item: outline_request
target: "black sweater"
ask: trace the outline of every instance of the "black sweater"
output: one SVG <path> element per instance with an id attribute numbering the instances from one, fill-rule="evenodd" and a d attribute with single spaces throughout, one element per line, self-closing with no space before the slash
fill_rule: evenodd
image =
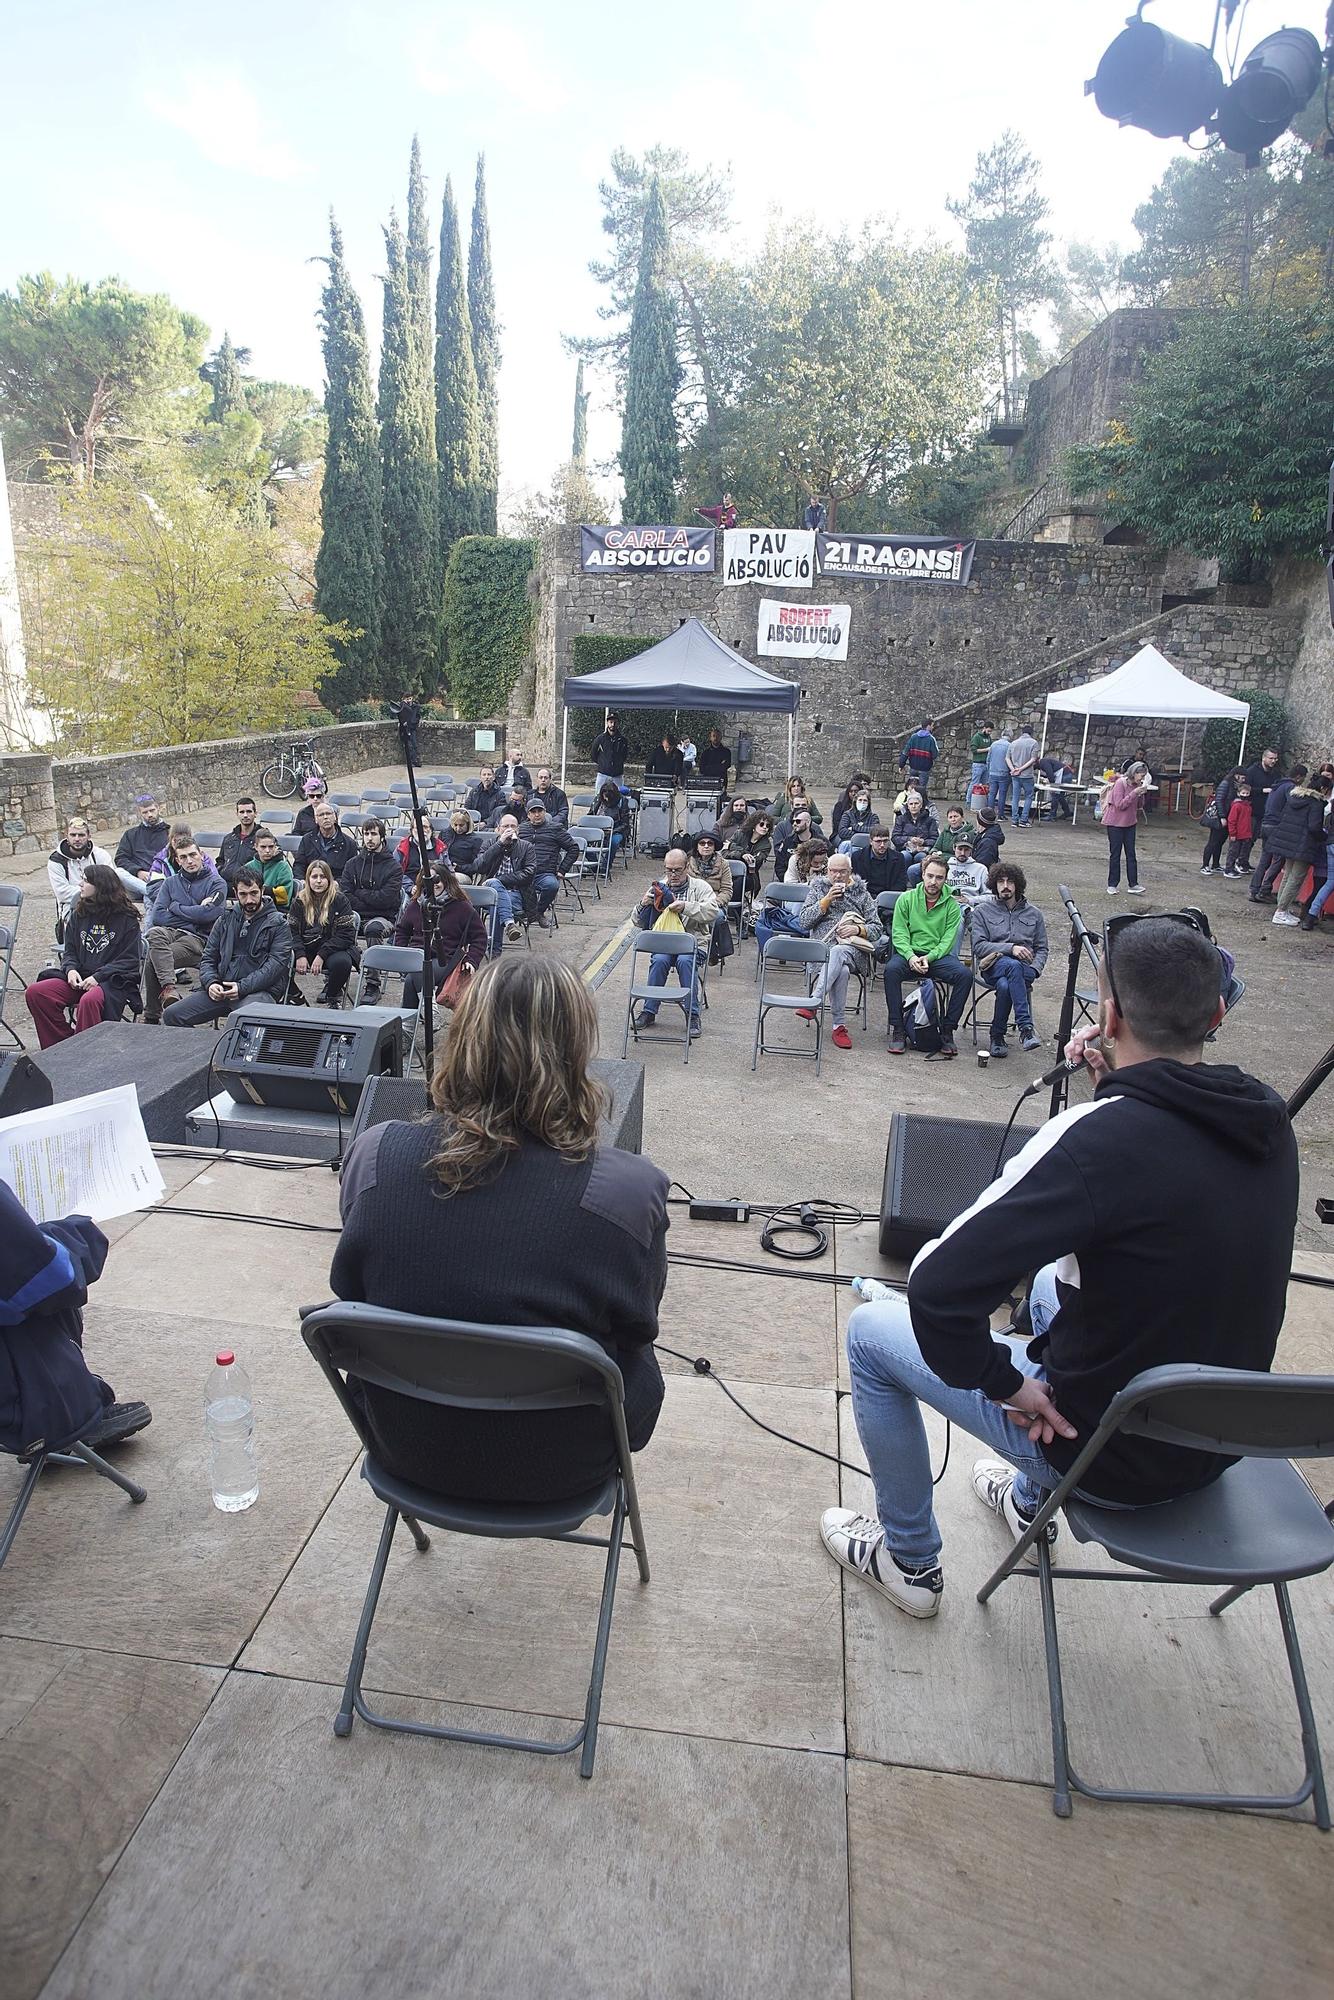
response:
<path id="1" fill-rule="evenodd" d="M 355 933 L 352 910 L 345 896 L 337 888 L 329 904 L 326 920 L 321 927 L 307 913 L 299 895 L 294 895 L 287 914 L 296 957 L 312 961 L 317 955 L 325 961 L 332 952 L 355 953 Z"/>
<path id="2" fill-rule="evenodd" d="M 487 934 L 482 917 L 466 897 L 452 898 L 437 899 L 433 947 L 433 958 L 440 974 L 445 975 L 465 959 L 475 967 L 481 966 L 486 954 Z M 424 950 L 423 913 L 420 901 L 413 896 L 404 906 L 392 936 L 395 946 Z"/>
<path id="3" fill-rule="evenodd" d="M 332 1264 L 331 1283 L 337 1296 L 410 1312 L 489 1323 L 565 1328 L 592 1336 L 617 1362 L 624 1375 L 627 1427 L 632 1448 L 639 1450 L 653 1433 L 664 1385 L 652 1346 L 666 1277 L 667 1177 L 647 1159 L 609 1147 L 575 1165 L 534 1141 L 526 1142 L 490 1183 L 446 1198 L 425 1165 L 442 1131 L 435 1116 L 414 1123 L 388 1122 L 362 1135 L 349 1149 L 340 1187 L 344 1230 Z M 615 1452 L 605 1412 L 591 1407 L 549 1412 L 462 1411 L 424 1404 L 366 1383 L 360 1392 L 377 1453 L 399 1475 L 442 1492 L 478 1499 L 526 1501 L 566 1497 L 593 1485 L 615 1468 Z"/>
<path id="4" fill-rule="evenodd" d="M 1057 1259 L 1058 1310 L 1039 1349 L 1057 1406 L 1079 1434 L 1042 1447 L 1048 1460 L 1062 1473 L 1075 1461 L 1116 1393 L 1142 1370 L 1173 1363 L 1268 1370 L 1285 1310 L 1298 1189 L 1297 1148 L 1284 1105 L 1274 1091 L 1235 1068 L 1155 1059 L 1103 1079 L 1093 1098 L 1043 1125 L 990 1188 L 915 1260 L 907 1289 L 914 1331 L 928 1365 L 949 1384 L 1005 1400 L 1021 1383 L 1008 1348 L 992 1339 L 988 1318 L 1021 1276 Z M 1095 1497 L 1141 1505 L 1210 1484 L 1233 1460 L 1122 1434 L 1106 1447 L 1080 1484 Z"/>
<path id="5" fill-rule="evenodd" d="M 118 1020 L 125 1011 L 142 1012 L 141 981 L 141 924 L 135 909 L 122 910 L 109 920 L 93 916 L 82 899 L 73 908 L 68 921 L 61 958 L 62 969 L 95 979 L 105 995 L 104 1020 Z"/>
<path id="6" fill-rule="evenodd" d="M 375 852 L 363 848 L 348 862 L 339 878 L 339 887 L 363 923 L 375 919 L 396 919 L 401 904 L 404 869 L 397 855 L 384 849 Z"/>

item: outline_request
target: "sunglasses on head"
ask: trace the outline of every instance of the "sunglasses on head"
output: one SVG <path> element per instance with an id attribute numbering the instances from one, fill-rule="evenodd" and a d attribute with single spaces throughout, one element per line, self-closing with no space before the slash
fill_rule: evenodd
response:
<path id="1" fill-rule="evenodd" d="M 1129 926 L 1139 922 L 1152 921 L 1168 923 L 1191 929 L 1212 941 L 1208 920 L 1203 912 L 1182 910 L 1178 912 L 1123 912 L 1106 919 L 1102 927 L 1102 961 L 1105 968 L 1112 999 L 1120 1016 L 1124 1014 L 1115 982 L 1113 940 Z"/>

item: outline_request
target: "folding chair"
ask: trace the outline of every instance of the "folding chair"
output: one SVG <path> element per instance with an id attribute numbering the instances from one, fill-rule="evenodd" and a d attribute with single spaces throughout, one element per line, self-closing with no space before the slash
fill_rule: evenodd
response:
<path id="1" fill-rule="evenodd" d="M 24 1045 L 16 1030 L 4 1018 L 5 1002 L 11 975 L 16 938 L 25 892 L 14 886 L 0 883 L 0 1026 L 11 1038 L 17 1048 L 22 1049 Z"/>
<path id="2" fill-rule="evenodd" d="M 379 944 L 367 946 L 363 951 L 358 973 L 354 1007 L 361 1007 L 368 973 L 376 973 L 396 976 L 403 982 L 411 978 L 420 984 L 424 967 L 423 953 L 410 947 Z M 417 1051 L 417 1031 L 422 1022 L 425 1008 L 431 999 L 431 993 L 423 989 L 414 1008 L 401 1003 L 396 1010 L 401 1016 L 408 1049 L 403 1074 L 409 1076 Z M 366 1005 L 382 1005 L 381 1001 L 366 1001 Z"/>
<path id="3" fill-rule="evenodd" d="M 649 1582 L 649 1567 L 625 1419 L 622 1372 L 601 1346 L 586 1335 L 560 1329 L 500 1326 L 415 1316 L 360 1304 L 333 1303 L 302 1312 L 301 1334 L 364 1445 L 361 1475 L 386 1511 L 334 1732 L 341 1739 L 351 1734 L 354 1713 L 375 1727 L 416 1735 L 562 1756 L 582 1746 L 580 1776 L 590 1779 L 595 1762 L 601 1698 L 626 1518 L 642 1584 Z M 406 1520 L 419 1554 L 430 1548 L 422 1523 L 463 1535 L 573 1542 L 607 1549 L 590 1680 L 581 1726 L 571 1738 L 555 1741 L 394 1719 L 369 1708 L 361 1689 L 368 1644 L 398 1519 Z M 376 1455 L 366 1416 L 349 1387 L 352 1380 L 422 1403 L 464 1410 L 561 1410 L 586 1407 L 603 1408 L 617 1469 L 595 1487 L 560 1501 L 505 1504 L 448 1497 L 399 1479 Z M 584 1522 L 609 1513 L 612 1522 L 606 1537 L 581 1532 Z"/>
<path id="4" fill-rule="evenodd" d="M 335 794 L 329 793 L 327 802 L 336 807 L 358 807 L 361 802 L 361 794 Z"/>
<path id="5" fill-rule="evenodd" d="M 302 842 L 302 837 L 292 833 L 276 835 L 277 844 L 282 852 L 294 857 L 300 849 Z"/>
<path id="6" fill-rule="evenodd" d="M 601 900 L 601 883 L 605 873 L 604 858 L 610 847 L 604 827 L 580 820 L 569 829 L 581 846 L 578 880 L 592 880 L 597 900 Z"/>
<path id="7" fill-rule="evenodd" d="M 105 1460 L 86 1444 L 78 1441 L 59 1451 L 48 1450 L 44 1443 L 39 1442 L 16 1457 L 26 1468 L 25 1475 L 0 1535 L 0 1568 L 4 1564 L 16 1539 L 20 1525 L 44 1468 L 49 1464 L 68 1465 L 84 1464 L 122 1490 L 135 1505 L 147 1499 L 147 1491 Z"/>
<path id="8" fill-rule="evenodd" d="M 811 1007 L 810 988 L 815 975 L 812 968 L 827 964 L 830 954 L 826 941 L 777 933 L 767 940 L 763 950 L 756 1022 L 752 1056 L 752 1072 L 756 1071 L 759 1053 L 805 1058 L 806 1048 L 773 1048 L 766 1044 L 764 1036 L 767 1013 L 774 1009 L 792 1012 Z M 768 982 L 770 968 L 781 965 L 799 965 L 806 971 L 806 990 L 797 994 L 771 991 Z M 824 994 L 816 1006 L 816 1034 L 815 1053 L 816 1075 L 820 1075 L 826 1005 Z"/>
<path id="9" fill-rule="evenodd" d="M 393 804 L 393 796 L 390 791 L 383 789 L 372 789 L 368 788 L 363 790 L 360 796 L 360 803 L 363 808 L 368 806 L 374 808 Z"/>
<path id="10" fill-rule="evenodd" d="M 1290 1810 L 1312 1799 L 1316 1825 L 1328 1832 L 1331 1822 L 1316 1728 L 1287 1588 L 1295 1578 L 1320 1574 L 1334 1565 L 1334 1525 L 1290 1459 L 1334 1456 L 1334 1377 L 1282 1375 L 1190 1365 L 1169 1365 L 1141 1372 L 1113 1399 L 1095 1433 L 977 1596 L 983 1604 L 1010 1574 L 1035 1575 L 1040 1582 L 1054 1762 L 1053 1809 L 1059 1817 L 1071 1815 L 1071 1793 L 1118 1802 L 1165 1803 L 1225 1810 Z M 1304 1782 L 1289 1794 L 1263 1796 L 1112 1789 L 1084 1782 L 1070 1765 L 1056 1622 L 1054 1579 L 1229 1586 L 1208 1608 L 1215 1616 L 1259 1582 L 1272 1584 L 1300 1723 L 1304 1757 Z M 1079 1497 L 1079 1486 L 1112 1436 L 1139 1436 L 1189 1449 L 1238 1455 L 1238 1461 L 1210 1485 L 1180 1498 L 1140 1508 L 1108 1509 Z M 1126 1572 L 1070 1569 L 1053 1565 L 1044 1529 L 1061 1509 L 1077 1541 L 1100 1545 Z M 1034 1545 L 1038 1570 L 1015 1568 Z"/>
<path id="11" fill-rule="evenodd" d="M 469 900 L 482 916 L 487 932 L 487 957 L 497 956 L 497 926 L 498 894 L 494 883 L 461 884 Z"/>
<path id="12" fill-rule="evenodd" d="M 587 845 L 587 837 L 571 831 L 571 836 L 579 850 L 579 859 L 560 878 L 563 893 L 567 897 L 573 897 L 578 907 L 580 915 L 584 914 L 584 905 L 577 885 L 584 871 L 584 851 Z"/>
<path id="13" fill-rule="evenodd" d="M 612 857 L 612 837 L 614 830 L 614 821 L 609 815 L 587 814 L 577 823 L 581 829 L 601 834 L 601 855 L 600 859 L 601 879 L 608 880 L 610 875 Z"/>
<path id="14" fill-rule="evenodd" d="M 571 794 L 570 801 L 571 805 L 587 810 L 593 808 L 596 803 L 596 794 L 589 792 Z"/>
<path id="15" fill-rule="evenodd" d="M 635 1002 L 652 1002 L 658 1009 L 664 1002 L 681 1007 L 683 1022 L 683 1060 L 688 1065 L 690 1049 L 690 1024 L 703 999 L 703 983 L 696 938 L 688 932 L 650 931 L 638 933 L 631 943 L 630 976 L 622 1054 L 626 1058 L 632 1031 L 638 1046 L 640 1029 L 634 1018 Z M 679 983 L 673 988 L 649 984 L 647 969 L 642 984 L 636 980 L 636 959 L 666 956 L 674 962 Z M 679 978 L 683 968 L 690 974 L 683 984 Z"/>
<path id="16" fill-rule="evenodd" d="M 732 887 L 727 908 L 728 918 L 734 922 L 738 945 L 743 942 L 746 934 L 746 867 L 743 862 L 728 858 L 726 862 L 731 878 Z"/>
<path id="17" fill-rule="evenodd" d="M 219 851 L 226 836 L 222 834 L 211 832 L 200 832 L 195 834 L 195 843 L 201 852 L 214 852 Z"/>
<path id="18" fill-rule="evenodd" d="M 266 810 L 259 814 L 259 824 L 280 827 L 289 833 L 292 829 L 295 817 L 290 811 L 272 810 Z"/>
<path id="19" fill-rule="evenodd" d="M 806 902 L 809 885 L 800 883 L 770 882 L 764 886 L 761 899 L 764 906 L 780 906 L 790 909 L 798 909 Z M 762 943 L 756 934 L 757 951 L 753 981 L 758 982 L 762 955 Z M 730 863 L 733 870 L 740 870 L 744 890 L 744 863 Z M 734 887 L 737 878 L 734 872 Z"/>

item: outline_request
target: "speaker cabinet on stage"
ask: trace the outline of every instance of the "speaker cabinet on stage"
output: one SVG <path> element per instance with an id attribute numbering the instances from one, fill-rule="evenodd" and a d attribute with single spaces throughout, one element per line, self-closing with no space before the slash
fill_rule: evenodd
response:
<path id="1" fill-rule="evenodd" d="M 890 1122 L 882 1202 L 880 1250 L 883 1257 L 908 1260 L 976 1200 L 995 1175 L 1004 1124 L 894 1112 Z M 1005 1143 L 1002 1166 L 1029 1140 L 1031 1131 L 1012 1131 Z"/>
<path id="2" fill-rule="evenodd" d="M 0 1051 L 0 1119 L 52 1105 L 54 1096 L 52 1084 L 26 1053 Z"/>
<path id="3" fill-rule="evenodd" d="M 230 1016 L 213 1065 L 216 1077 L 236 1103 L 349 1114 L 356 1110 L 367 1082 L 378 1076 L 402 1076 L 402 1022 L 395 1009 L 296 1008 L 269 1003 L 245 1003 Z"/>
<path id="4" fill-rule="evenodd" d="M 632 1060 L 594 1059 L 589 1066 L 589 1074 L 605 1088 L 609 1101 L 608 1115 L 601 1121 L 600 1141 L 635 1154 L 642 1150 L 644 1065 Z M 383 1076 L 370 1079 L 363 1091 L 350 1141 L 371 1127 L 391 1120 L 412 1120 L 423 1115 L 428 1107 L 427 1087 L 423 1079 Z"/>

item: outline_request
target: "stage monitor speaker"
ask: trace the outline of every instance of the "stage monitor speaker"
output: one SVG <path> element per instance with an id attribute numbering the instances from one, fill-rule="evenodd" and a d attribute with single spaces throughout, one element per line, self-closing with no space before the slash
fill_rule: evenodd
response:
<path id="1" fill-rule="evenodd" d="M 1004 1124 L 894 1112 L 890 1122 L 882 1202 L 880 1249 L 885 1258 L 908 1260 L 974 1202 L 994 1177 Z M 1012 1131 L 1005 1143 L 1003 1165 L 1033 1136 L 1028 1130 Z"/>
<path id="2" fill-rule="evenodd" d="M 643 1067 L 639 1062 L 598 1058 L 589 1063 L 590 1075 L 606 1089 L 608 1101 L 606 1114 L 600 1124 L 599 1142 L 638 1154 L 642 1148 L 643 1110 Z M 427 1087 L 422 1077 L 373 1076 L 363 1090 L 349 1142 L 369 1128 L 391 1120 L 412 1120 L 423 1115 L 428 1107 Z"/>
<path id="3" fill-rule="evenodd" d="M 0 1051 L 0 1119 L 51 1105 L 54 1100 L 53 1085 L 26 1053 Z"/>
<path id="4" fill-rule="evenodd" d="M 230 1016 L 213 1064 L 216 1077 L 236 1102 L 299 1110 L 355 1112 L 368 1080 L 381 1075 L 402 1076 L 402 1023 L 395 1009 L 296 1008 L 270 1003 L 245 1003 Z"/>

